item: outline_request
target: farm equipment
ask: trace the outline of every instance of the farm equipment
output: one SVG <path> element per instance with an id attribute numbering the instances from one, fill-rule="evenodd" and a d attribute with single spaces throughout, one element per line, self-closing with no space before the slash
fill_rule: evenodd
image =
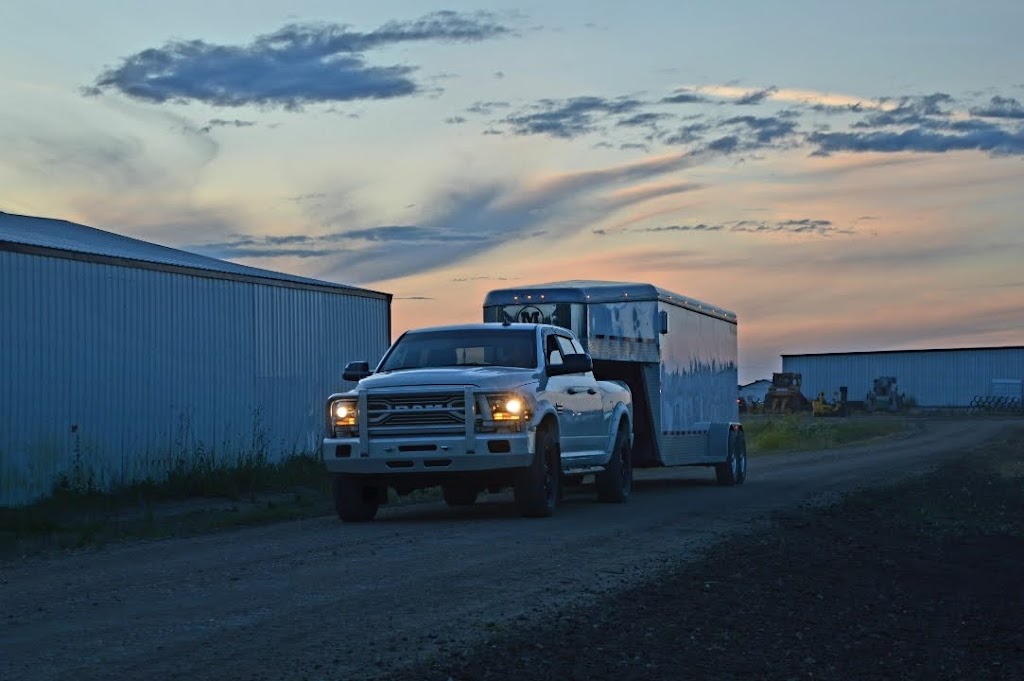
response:
<path id="1" fill-rule="evenodd" d="M 820 391 L 817 397 L 812 404 L 812 414 L 816 417 L 847 416 L 847 390 L 846 386 L 842 386 L 839 392 L 834 394 L 831 402 L 826 399 L 824 391 Z"/>
<path id="2" fill-rule="evenodd" d="M 766 414 L 781 414 L 807 410 L 810 405 L 808 399 L 801 393 L 802 374 L 790 372 L 773 373 L 772 384 L 767 391 L 764 402 L 764 410 Z"/>
<path id="3" fill-rule="evenodd" d="M 899 392 L 896 386 L 897 381 L 896 377 L 887 376 L 874 379 L 872 390 L 866 395 L 865 406 L 867 411 L 872 412 L 878 410 L 883 410 L 894 412 L 901 410 L 903 406 L 903 394 Z"/>

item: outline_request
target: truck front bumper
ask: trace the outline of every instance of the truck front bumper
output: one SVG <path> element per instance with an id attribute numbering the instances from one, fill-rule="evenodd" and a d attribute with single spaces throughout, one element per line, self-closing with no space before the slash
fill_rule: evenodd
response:
<path id="1" fill-rule="evenodd" d="M 436 436 L 368 439 L 363 445 L 360 438 L 325 438 L 323 442 L 324 459 L 327 470 L 331 473 L 398 476 L 431 473 L 468 473 L 528 467 L 532 461 L 535 448 L 535 430 L 523 432 L 507 433 L 479 433 L 469 438 L 461 436 L 445 437 Z"/>

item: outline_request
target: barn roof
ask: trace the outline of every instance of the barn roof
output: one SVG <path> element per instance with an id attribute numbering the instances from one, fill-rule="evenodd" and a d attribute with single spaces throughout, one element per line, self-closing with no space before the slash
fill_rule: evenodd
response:
<path id="1" fill-rule="evenodd" d="M 14 251 L 149 269 L 156 269 L 203 276 L 254 281 L 269 284 L 287 285 L 330 290 L 342 293 L 390 299 L 391 294 L 243 265 L 153 243 L 64 220 L 18 215 L 0 211 L 0 250 Z"/>

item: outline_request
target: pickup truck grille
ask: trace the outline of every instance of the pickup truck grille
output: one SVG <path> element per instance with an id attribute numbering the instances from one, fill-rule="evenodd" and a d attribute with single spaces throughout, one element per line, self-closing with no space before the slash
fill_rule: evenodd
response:
<path id="1" fill-rule="evenodd" d="M 367 399 L 367 421 L 370 435 L 432 434 L 465 432 L 466 409 L 464 392 L 458 392 L 411 394 L 379 394 L 369 395 Z"/>

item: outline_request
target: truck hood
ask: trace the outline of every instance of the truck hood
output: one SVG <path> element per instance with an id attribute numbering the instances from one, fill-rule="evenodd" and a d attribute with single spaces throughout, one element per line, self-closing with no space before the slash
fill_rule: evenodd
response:
<path id="1" fill-rule="evenodd" d="M 501 367 L 441 367 L 437 368 L 408 369 L 375 374 L 360 380 L 357 390 L 373 390 L 385 388 L 405 388 L 439 386 L 471 386 L 483 389 L 512 389 L 537 380 L 537 370 Z"/>

